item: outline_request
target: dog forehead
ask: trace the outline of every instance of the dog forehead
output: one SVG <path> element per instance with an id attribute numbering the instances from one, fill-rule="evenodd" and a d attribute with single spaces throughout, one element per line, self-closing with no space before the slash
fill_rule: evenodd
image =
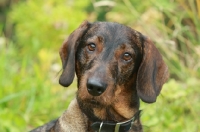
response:
<path id="1" fill-rule="evenodd" d="M 112 46 L 117 46 L 123 44 L 131 44 L 132 46 L 136 46 L 141 48 L 144 36 L 139 32 L 129 27 L 118 23 L 112 22 L 96 22 L 92 24 L 91 24 L 89 29 L 88 30 L 85 35 L 85 39 L 91 38 L 95 36 L 103 40 L 104 44 Z"/>
<path id="2" fill-rule="evenodd" d="M 127 27 L 124 25 L 116 23 L 110 22 L 95 22 L 97 23 L 93 23 L 91 26 L 90 30 L 87 32 L 94 34 L 108 37 L 109 38 L 115 37 L 119 37 L 118 35 L 122 34 L 126 35 L 129 31 L 130 30 L 129 27 Z"/>

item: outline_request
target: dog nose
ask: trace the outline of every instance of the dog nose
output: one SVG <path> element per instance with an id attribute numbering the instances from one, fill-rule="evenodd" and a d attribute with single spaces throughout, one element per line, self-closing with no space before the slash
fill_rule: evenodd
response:
<path id="1" fill-rule="evenodd" d="M 90 94 L 94 96 L 98 96 L 102 94 L 105 90 L 107 86 L 108 85 L 95 79 L 89 79 L 87 82 L 87 89 Z"/>

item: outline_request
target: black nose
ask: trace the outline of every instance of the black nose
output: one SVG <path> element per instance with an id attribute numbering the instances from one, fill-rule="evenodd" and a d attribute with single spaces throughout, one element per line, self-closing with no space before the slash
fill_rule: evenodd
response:
<path id="1" fill-rule="evenodd" d="M 87 89 L 90 94 L 94 96 L 98 96 L 102 94 L 105 90 L 107 86 L 107 84 L 99 81 L 100 80 L 92 79 L 88 79 L 87 84 Z"/>

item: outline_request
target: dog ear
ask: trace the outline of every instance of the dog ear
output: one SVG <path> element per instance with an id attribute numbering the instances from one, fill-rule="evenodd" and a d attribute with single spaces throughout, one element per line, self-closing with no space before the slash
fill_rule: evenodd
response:
<path id="1" fill-rule="evenodd" d="M 136 85 L 138 95 L 142 100 L 143 101 L 147 103 L 152 103 L 156 101 L 156 99 L 160 92 L 163 84 L 165 83 L 168 78 L 168 68 L 164 62 L 161 55 L 158 50 L 150 39 L 146 38 L 144 38 L 143 51 L 143 56 L 142 61 L 139 68 L 137 76 L 137 87 Z"/>
<path id="2" fill-rule="evenodd" d="M 61 48 L 60 49 L 60 57 L 62 62 L 63 70 L 63 71 L 60 77 L 59 82 L 62 86 L 67 87 L 72 83 L 75 75 L 75 55 L 76 49 L 78 45 L 81 38 L 87 30 L 89 26 L 89 22 L 85 21 L 77 28 L 77 29 L 72 32 L 68 38 L 68 39 L 65 40 Z"/>

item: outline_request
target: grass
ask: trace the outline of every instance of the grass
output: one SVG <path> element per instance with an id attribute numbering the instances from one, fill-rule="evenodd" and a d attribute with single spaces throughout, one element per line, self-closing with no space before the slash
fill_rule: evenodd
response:
<path id="1" fill-rule="evenodd" d="M 0 50 L 1 54 L 0 59 L 1 66 L 0 67 L 0 75 L 1 81 L 0 85 L 1 89 L 0 98 L 0 131 L 16 131 L 14 132 L 23 131 L 27 131 L 51 119 L 58 117 L 67 107 L 70 100 L 74 97 L 74 93 L 76 89 L 76 83 L 71 86 L 74 89 L 64 89 L 57 84 L 57 77 L 58 71 L 49 67 L 52 63 L 51 57 L 50 60 L 45 59 L 46 64 L 50 63 L 44 67 L 38 62 L 28 57 L 23 57 L 15 58 L 19 55 L 17 50 L 16 52 L 14 47 L 10 47 L 2 46 Z M 41 74 L 42 72 L 47 74 Z"/>
<path id="2" fill-rule="evenodd" d="M 169 80 L 167 84 L 165 84 L 161 93 L 156 103 L 148 105 L 143 103 L 141 107 L 144 107 L 144 112 L 142 116 L 143 123 L 147 125 L 146 131 L 149 132 L 153 131 L 158 132 L 161 130 L 164 132 L 198 132 L 200 129 L 199 120 L 198 115 L 200 114 L 199 107 L 200 109 L 199 98 L 199 89 L 196 88 L 200 86 L 199 80 L 198 80 L 194 78 L 190 78 L 187 82 L 183 83 L 182 82 L 178 82 L 172 79 Z"/>

